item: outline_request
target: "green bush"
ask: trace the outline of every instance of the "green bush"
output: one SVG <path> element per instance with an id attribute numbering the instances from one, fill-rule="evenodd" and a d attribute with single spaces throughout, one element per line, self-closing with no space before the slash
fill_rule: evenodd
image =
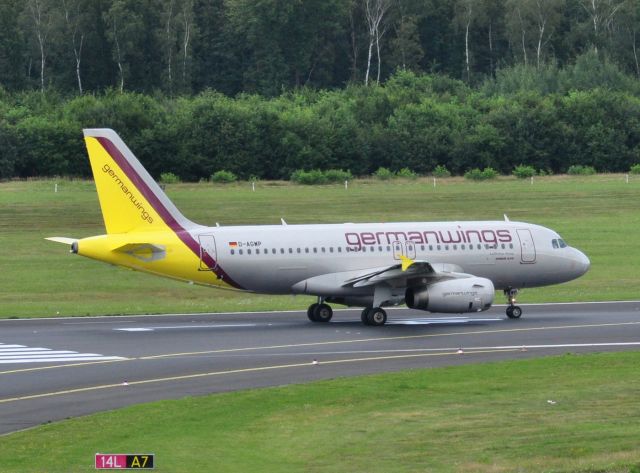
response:
<path id="1" fill-rule="evenodd" d="M 482 175 L 483 179 L 488 180 L 496 178 L 498 176 L 498 172 L 494 169 L 490 167 L 486 167 L 482 172 Z"/>
<path id="2" fill-rule="evenodd" d="M 314 169 L 309 171 L 301 170 L 300 169 L 293 172 L 290 177 L 290 180 L 298 184 L 312 185 L 323 184 L 327 182 L 325 174 L 319 169 Z"/>
<path id="3" fill-rule="evenodd" d="M 517 166 L 514 169 L 512 174 L 518 178 L 523 179 L 530 178 L 536 175 L 536 169 L 531 166 L 522 164 Z"/>
<path id="4" fill-rule="evenodd" d="M 640 164 L 635 164 L 630 167 L 629 173 L 634 174 L 640 174 Z"/>
<path id="5" fill-rule="evenodd" d="M 324 172 L 326 182 L 335 183 L 341 183 L 348 180 L 351 180 L 353 177 L 349 170 L 345 171 L 341 169 L 330 169 Z"/>
<path id="6" fill-rule="evenodd" d="M 232 172 L 224 170 L 221 170 L 214 173 L 211 177 L 211 181 L 217 183 L 231 183 L 237 181 L 237 176 Z"/>
<path id="7" fill-rule="evenodd" d="M 477 181 L 494 179 L 498 175 L 497 171 L 490 167 L 486 167 L 482 171 L 477 168 L 472 169 L 465 172 L 464 177 L 468 179 Z"/>
<path id="8" fill-rule="evenodd" d="M 571 175 L 594 175 L 597 171 L 591 166 L 573 165 L 568 168 L 567 173 Z"/>
<path id="9" fill-rule="evenodd" d="M 349 170 L 345 171 L 341 169 L 331 169 L 324 171 L 318 169 L 314 169 L 309 171 L 301 170 L 300 169 L 293 172 L 290 177 L 290 180 L 298 184 L 313 185 L 332 183 L 341 183 L 354 177 Z"/>
<path id="10" fill-rule="evenodd" d="M 434 177 L 443 178 L 449 177 L 451 176 L 451 172 L 443 165 L 437 165 L 434 169 L 432 173 Z"/>
<path id="11" fill-rule="evenodd" d="M 396 176 L 401 178 L 408 179 L 416 179 L 418 178 L 418 174 L 410 169 L 408 168 L 402 168 L 397 172 Z"/>
<path id="12" fill-rule="evenodd" d="M 180 182 L 180 178 L 175 174 L 170 172 L 164 172 L 166 173 L 161 173 L 160 178 L 160 183 L 165 184 L 171 184 L 178 183 Z"/>
<path id="13" fill-rule="evenodd" d="M 374 172 L 374 177 L 381 180 L 388 180 L 392 179 L 395 175 L 392 171 L 384 167 L 379 167 L 375 173 Z"/>

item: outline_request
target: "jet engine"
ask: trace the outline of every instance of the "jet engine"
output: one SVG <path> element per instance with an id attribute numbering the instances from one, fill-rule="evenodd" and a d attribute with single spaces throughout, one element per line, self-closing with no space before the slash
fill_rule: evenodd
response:
<path id="1" fill-rule="evenodd" d="M 489 279 L 477 277 L 454 279 L 437 282 L 424 287 L 407 288 L 405 295 L 406 305 L 410 308 L 432 312 L 449 313 L 462 313 L 483 311 L 489 309 L 493 303 L 495 292 L 494 285 Z"/>

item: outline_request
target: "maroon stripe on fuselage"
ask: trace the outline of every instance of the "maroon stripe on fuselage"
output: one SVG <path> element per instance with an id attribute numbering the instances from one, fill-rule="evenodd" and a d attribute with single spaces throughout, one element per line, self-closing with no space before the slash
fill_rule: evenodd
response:
<path id="1" fill-rule="evenodd" d="M 117 147 L 108 139 L 104 137 L 95 137 L 107 152 L 114 160 L 135 186 L 147 200 L 165 223 L 196 256 L 201 257 L 203 262 L 222 280 L 228 284 L 238 289 L 245 289 L 237 283 L 224 271 L 208 253 L 200 251 L 200 245 L 187 230 L 185 230 L 169 211 L 156 195 L 149 187 L 144 180 L 125 158 Z"/>

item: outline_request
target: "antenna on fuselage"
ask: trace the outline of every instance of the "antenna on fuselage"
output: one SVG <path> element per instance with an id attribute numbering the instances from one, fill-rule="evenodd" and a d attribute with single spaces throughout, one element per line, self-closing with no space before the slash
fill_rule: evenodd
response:
<path id="1" fill-rule="evenodd" d="M 510 221 L 508 216 L 506 215 L 508 214 L 503 214 L 504 218 L 505 223 L 506 222 L 509 222 Z"/>
<path id="2" fill-rule="evenodd" d="M 281 224 L 284 226 L 288 225 L 287 224 L 285 220 L 283 219 L 285 218 L 281 218 Z"/>

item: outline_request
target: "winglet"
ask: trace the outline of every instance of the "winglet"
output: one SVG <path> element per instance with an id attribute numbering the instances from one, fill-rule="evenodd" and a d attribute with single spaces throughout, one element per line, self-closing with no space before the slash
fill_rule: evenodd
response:
<path id="1" fill-rule="evenodd" d="M 402 271 L 406 271 L 410 266 L 414 264 L 414 261 L 411 259 L 403 255 L 400 255 L 400 256 L 402 263 Z"/>

